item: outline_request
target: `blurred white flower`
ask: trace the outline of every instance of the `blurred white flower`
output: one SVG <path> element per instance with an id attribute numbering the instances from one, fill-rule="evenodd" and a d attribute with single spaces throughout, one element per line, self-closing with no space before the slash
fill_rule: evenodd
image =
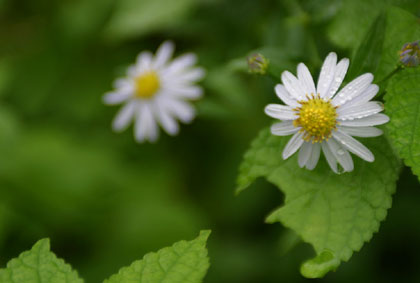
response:
<path id="1" fill-rule="evenodd" d="M 381 135 L 382 131 L 372 126 L 383 124 L 389 121 L 388 116 L 378 113 L 383 110 L 383 106 L 380 102 L 370 101 L 378 92 L 379 86 L 372 84 L 373 75 L 369 73 L 359 76 L 348 84 L 337 93 L 349 66 L 349 61 L 346 57 L 337 63 L 337 57 L 336 53 L 330 53 L 324 61 L 316 88 L 312 77 L 307 67 L 302 62 L 297 67 L 297 77 L 287 71 L 283 72 L 281 77 L 283 84 L 279 84 L 275 87 L 276 95 L 287 105 L 271 104 L 265 108 L 265 113 L 272 117 L 283 121 L 272 126 L 271 131 L 273 135 L 284 136 L 294 134 L 283 150 L 283 160 L 288 158 L 299 150 L 298 161 L 300 168 L 305 167 L 310 170 L 316 168 L 322 150 L 330 167 L 335 173 L 353 171 L 354 165 L 350 152 L 369 162 L 374 162 L 374 156 L 369 149 L 351 136 L 372 137 Z M 337 164 L 342 165 L 340 169 Z"/>
<path id="2" fill-rule="evenodd" d="M 155 56 L 151 53 L 146 51 L 139 54 L 135 65 L 129 67 L 125 78 L 117 79 L 114 84 L 115 90 L 104 95 L 103 99 L 105 104 L 112 105 L 124 103 L 124 105 L 114 120 L 112 126 L 115 131 L 124 131 L 134 120 L 134 134 L 136 141 L 141 142 L 148 141 L 152 142 L 156 141 L 159 135 L 158 123 L 170 135 L 176 135 L 179 131 L 178 120 L 184 123 L 190 123 L 195 118 L 195 108 L 187 101 L 200 98 L 203 93 L 202 88 L 193 84 L 204 77 L 205 72 L 202 68 L 194 67 L 197 60 L 194 54 L 185 54 L 171 61 L 174 49 L 174 43 L 166 41 L 158 49 Z"/>

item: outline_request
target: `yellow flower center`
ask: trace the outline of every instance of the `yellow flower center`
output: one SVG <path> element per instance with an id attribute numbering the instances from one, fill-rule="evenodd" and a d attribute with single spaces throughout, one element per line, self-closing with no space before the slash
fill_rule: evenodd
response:
<path id="1" fill-rule="evenodd" d="M 148 71 L 139 76 L 135 79 L 135 83 L 136 89 L 135 95 L 137 98 L 148 99 L 152 98 L 157 92 L 158 91 L 160 87 L 160 83 L 159 78 L 156 72 L 152 71 Z"/>
<path id="2" fill-rule="evenodd" d="M 332 134 L 332 130 L 336 130 L 337 121 L 336 120 L 337 116 L 336 109 L 331 103 L 331 100 L 325 101 L 318 95 L 316 96 L 312 94 L 311 97 L 307 96 L 308 100 L 306 101 L 298 101 L 302 106 L 294 109 L 299 118 L 293 121 L 294 127 L 302 127 L 300 131 L 305 133 L 303 137 L 305 141 L 312 141 L 312 143 L 321 142 L 330 138 Z"/>

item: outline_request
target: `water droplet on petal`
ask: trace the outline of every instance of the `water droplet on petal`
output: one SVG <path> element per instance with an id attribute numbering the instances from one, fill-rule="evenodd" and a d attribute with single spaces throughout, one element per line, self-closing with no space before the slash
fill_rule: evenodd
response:
<path id="1" fill-rule="evenodd" d="M 341 156 L 345 154 L 345 151 L 342 149 L 338 149 L 337 152 L 337 154 Z"/>

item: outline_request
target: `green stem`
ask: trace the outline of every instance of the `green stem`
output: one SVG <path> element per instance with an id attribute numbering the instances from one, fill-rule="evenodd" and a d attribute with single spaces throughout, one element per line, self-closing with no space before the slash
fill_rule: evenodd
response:
<path id="1" fill-rule="evenodd" d="M 385 82 L 397 73 L 403 69 L 404 68 L 400 65 L 397 65 L 399 66 L 395 69 L 379 82 L 377 83 L 379 84 L 383 84 Z"/>
<path id="2" fill-rule="evenodd" d="M 402 65 L 398 65 L 398 67 L 396 68 L 391 72 L 384 78 L 380 81 L 376 83 L 380 86 L 382 85 L 388 80 L 403 69 Z M 382 97 L 385 93 L 386 92 L 384 88 L 385 87 L 381 87 L 381 90 L 379 94 L 377 94 L 377 97 Z"/>

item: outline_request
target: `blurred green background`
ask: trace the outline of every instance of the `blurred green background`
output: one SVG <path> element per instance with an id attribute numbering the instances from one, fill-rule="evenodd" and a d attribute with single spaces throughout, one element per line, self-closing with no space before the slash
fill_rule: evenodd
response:
<path id="1" fill-rule="evenodd" d="M 183 239 L 193 239 L 201 228 L 214 230 L 208 244 L 211 266 L 205 282 L 307 282 L 299 273 L 299 264 L 314 254 L 310 246 L 299 242 L 293 234 L 279 225 L 264 224 L 264 217 L 282 203 L 282 194 L 273 186 L 262 180 L 240 195 L 234 196 L 236 174 L 242 155 L 259 130 L 271 122 L 261 111 L 267 103 L 276 101 L 272 87 L 279 81 L 265 77 L 253 76 L 246 72 L 245 58 L 253 50 L 264 49 L 267 54 L 273 54 L 280 68 L 294 71 L 298 62 L 305 61 L 317 73 L 324 57 L 332 49 L 341 57 L 351 57 L 353 50 L 349 42 L 335 43 L 327 36 L 342 27 L 336 25 L 350 1 L 330 0 L 225 0 L 0 0 L 0 266 L 4 266 L 9 259 L 28 249 L 40 238 L 51 237 L 53 251 L 72 265 L 87 282 L 99 282 L 145 254 Z M 123 74 L 139 52 L 145 49 L 154 50 L 167 38 L 177 43 L 177 54 L 192 51 L 198 53 L 200 65 L 206 68 L 208 75 L 202 84 L 205 89 L 205 98 L 197 103 L 198 117 L 192 125 L 183 125 L 180 135 L 174 138 L 163 135 L 157 144 L 135 144 L 131 129 L 121 134 L 114 134 L 109 126 L 119 107 L 105 107 L 101 101 L 102 94 L 111 89 L 112 81 Z M 420 194 L 418 179 L 406 168 L 402 173 L 393 205 L 378 234 L 335 273 L 329 274 L 318 282 L 420 282 L 420 214 L 419 210 Z M 419 1 L 390 1 L 418 15 Z"/>

